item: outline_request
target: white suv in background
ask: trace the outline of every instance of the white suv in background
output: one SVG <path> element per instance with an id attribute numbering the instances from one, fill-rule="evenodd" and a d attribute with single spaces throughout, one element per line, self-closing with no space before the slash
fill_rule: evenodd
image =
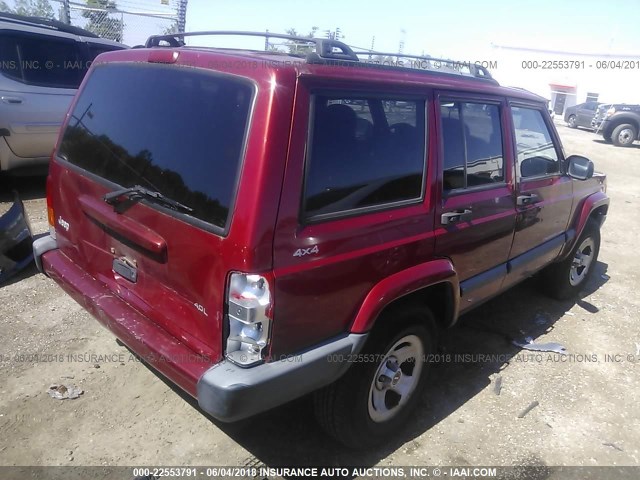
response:
<path id="1" fill-rule="evenodd" d="M 127 48 L 125 45 L 98 37 L 91 32 L 56 21 L 4 13 L 0 13 L 0 172 L 47 164 L 58 135 L 58 131 L 71 102 L 90 64 L 99 53 Z"/>

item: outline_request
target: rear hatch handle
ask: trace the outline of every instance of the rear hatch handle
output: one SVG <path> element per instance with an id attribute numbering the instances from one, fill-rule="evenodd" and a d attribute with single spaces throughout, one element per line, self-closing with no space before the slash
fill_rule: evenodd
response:
<path id="1" fill-rule="evenodd" d="M 164 262 L 166 258 L 167 246 L 166 242 L 160 235 L 149 228 L 126 216 L 117 213 L 103 202 L 93 197 L 86 195 L 80 195 L 79 200 L 80 205 L 84 213 L 105 229 L 112 236 L 123 242 L 132 244 L 141 249 L 157 261 Z"/>

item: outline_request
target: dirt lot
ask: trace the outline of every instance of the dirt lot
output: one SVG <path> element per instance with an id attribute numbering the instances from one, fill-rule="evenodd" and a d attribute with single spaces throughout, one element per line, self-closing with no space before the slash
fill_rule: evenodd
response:
<path id="1" fill-rule="evenodd" d="M 465 316 L 458 327 L 446 334 L 445 353 L 502 354 L 513 358 L 508 362 L 459 361 L 439 364 L 434 371 L 432 388 L 408 429 L 381 448 L 362 453 L 346 451 L 332 442 L 315 424 L 308 398 L 234 425 L 217 424 L 118 346 L 113 337 L 48 279 L 31 268 L 0 289 L 0 465 L 322 465 L 640 465 L 640 382 L 639 259 L 633 246 L 640 236 L 640 145 L 626 149 L 609 146 L 591 132 L 569 129 L 557 122 L 567 153 L 585 154 L 595 162 L 597 169 L 608 173 L 612 205 L 604 228 L 600 260 L 590 284 L 579 302 L 555 302 L 537 292 L 533 279 Z M 47 231 L 43 178 L 4 179 L 0 208 L 8 209 L 7 183 L 20 190 L 36 234 Z M 508 343 L 507 338 L 522 338 L 528 335 L 543 342 L 561 342 L 571 355 L 564 357 L 546 353 L 537 357 Z M 80 399 L 60 401 L 50 398 L 45 389 L 55 382 L 73 383 L 85 390 Z M 540 403 L 523 418 L 517 416 L 533 401 Z M 499 396 L 494 391 L 498 375 L 503 385 Z M 68 354 L 80 356 L 69 362 Z"/>

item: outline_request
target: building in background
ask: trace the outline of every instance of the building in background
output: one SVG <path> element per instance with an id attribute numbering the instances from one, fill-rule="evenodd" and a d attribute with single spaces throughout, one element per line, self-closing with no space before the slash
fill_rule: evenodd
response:
<path id="1" fill-rule="evenodd" d="M 496 60 L 498 68 L 491 72 L 501 84 L 525 88 L 550 100 L 550 106 L 558 116 L 568 107 L 591 100 L 607 103 L 640 103 L 640 55 L 584 53 L 497 45 L 492 45 L 492 57 Z"/>

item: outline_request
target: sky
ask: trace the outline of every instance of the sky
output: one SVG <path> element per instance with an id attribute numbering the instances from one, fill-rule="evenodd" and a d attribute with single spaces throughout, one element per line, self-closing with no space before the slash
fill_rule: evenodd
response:
<path id="1" fill-rule="evenodd" d="M 612 101 L 631 101 L 631 95 L 640 98 L 640 66 L 633 70 L 598 70 L 588 65 L 607 55 L 629 56 L 640 62 L 640 29 L 638 25 L 639 0 L 536 0 L 532 1 L 506 0 L 459 0 L 451 1 L 408 0 L 392 2 L 376 0 L 321 0 L 317 2 L 285 0 L 188 0 L 186 31 L 241 30 L 280 33 L 292 28 L 304 36 L 318 26 L 317 36 L 324 36 L 324 31 L 340 28 L 343 41 L 350 45 L 368 49 L 393 53 L 398 52 L 402 41 L 404 54 L 428 55 L 468 62 L 498 62 L 499 67 L 490 66 L 491 73 L 503 84 L 521 86 L 548 97 L 550 83 L 576 85 L 585 92 L 579 94 L 582 102 L 587 91 L 599 92 Z M 525 50 L 501 50 L 498 46 L 572 52 L 559 58 L 581 60 L 580 54 L 595 54 L 581 71 L 529 69 L 522 67 L 522 61 L 533 57 Z M 171 24 L 171 20 L 125 15 L 124 43 L 131 46 L 143 44 L 149 35 L 161 33 Z M 263 49 L 263 38 L 217 37 L 197 37 L 186 42 L 196 45 Z M 127 11 L 175 12 L 178 0 L 115 0 L 120 9 Z M 81 25 L 86 20 L 72 7 L 72 19 Z M 541 52 L 536 59 L 558 59 Z M 72 4 L 82 4 L 85 0 L 71 0 Z M 60 1 L 49 0 L 57 9 Z M 5 0 L 10 6 L 16 0 Z"/>
<path id="2" fill-rule="evenodd" d="M 613 52 L 640 55 L 640 29 L 638 25 L 638 0 L 612 0 L 607 2 L 588 0 L 575 1 L 537 0 L 532 2 L 489 0 L 472 1 L 468 0 L 444 1 L 407 0 L 394 2 L 347 0 L 323 0 L 319 2 L 295 2 L 291 0 L 188 0 L 187 31 L 208 30 L 245 30 L 281 32 L 293 27 L 300 33 L 307 33 L 316 25 L 319 31 L 341 29 L 346 43 L 369 49 L 375 36 L 375 50 L 397 52 L 400 42 L 404 39 L 404 53 L 468 60 L 485 60 L 477 57 L 491 55 L 491 44 L 535 48 L 558 49 L 587 53 L 608 53 Z M 235 40 L 230 46 L 250 46 L 243 42 Z M 251 44 L 260 48 L 260 39 Z"/>
<path id="3" fill-rule="evenodd" d="M 408 0 L 392 2 L 376 0 L 322 0 L 318 2 L 283 0 L 188 0 L 186 31 L 209 30 L 246 30 L 282 33 L 292 27 L 306 35 L 316 25 L 321 36 L 325 30 L 340 28 L 347 44 L 370 49 L 375 36 L 375 50 L 396 53 L 402 40 L 405 53 L 468 60 L 491 60 L 492 44 L 532 48 L 557 49 L 586 53 L 622 53 L 640 55 L 640 31 L 637 14 L 640 0 L 564 0 L 537 0 L 528 2 L 516 0 L 464 0 L 448 1 Z M 125 42 L 131 45 L 143 43 L 148 35 L 157 33 L 169 25 L 169 21 L 130 16 L 126 18 Z M 121 10 L 167 13 L 174 9 L 179 0 L 114 0 Z M 229 37 L 223 45 L 262 48 L 263 40 L 257 39 L 250 43 Z M 198 44 L 216 45 L 213 40 L 200 38 Z M 73 11 L 74 20 L 83 21 L 80 12 Z M 61 2 L 50 0 L 51 5 L 58 11 Z M 83 4 L 85 0 L 71 0 L 72 4 Z M 12 7 L 16 0 L 5 0 Z"/>
<path id="4" fill-rule="evenodd" d="M 302 34 L 308 34 L 314 26 L 318 28 L 317 36 L 323 36 L 323 31 L 341 29 L 344 43 L 366 49 L 374 42 L 374 50 L 395 53 L 403 40 L 405 54 L 428 55 L 467 62 L 496 62 L 489 70 L 502 85 L 522 87 L 550 99 L 552 95 L 551 84 L 574 85 L 577 89 L 566 105 L 584 102 L 588 92 L 598 92 L 602 101 L 634 103 L 640 100 L 640 29 L 638 25 L 639 0 L 538 0 L 532 1 L 506 0 L 451 0 L 447 1 L 409 0 L 392 2 L 376 0 L 322 0 L 318 2 L 295 2 L 291 0 L 188 0 L 186 31 L 217 30 L 243 30 L 282 33 L 291 28 Z M 199 37 L 186 43 L 210 46 L 263 49 L 264 39 L 244 39 L 237 37 Z M 549 60 L 568 59 L 587 60 L 580 69 L 532 69 L 522 65 L 526 59 Z M 607 59 L 608 54 L 632 58 L 637 66 L 631 70 L 597 69 L 596 60 Z M 571 52 L 567 54 L 534 53 L 520 49 Z M 515 50 L 496 47 L 517 47 Z"/>

